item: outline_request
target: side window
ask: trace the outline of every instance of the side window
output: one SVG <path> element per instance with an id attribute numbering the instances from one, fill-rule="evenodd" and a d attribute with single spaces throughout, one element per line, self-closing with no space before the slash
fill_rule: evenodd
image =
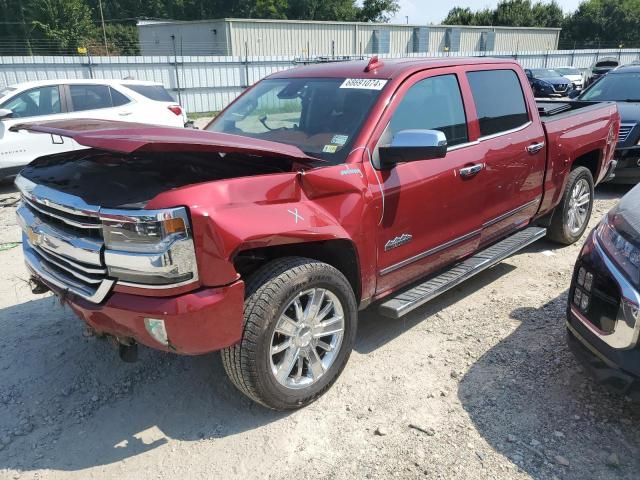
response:
<path id="1" fill-rule="evenodd" d="M 61 107 L 60 96 L 58 86 L 46 86 L 48 87 L 35 88 L 22 93 L 10 99 L 0 106 L 2 108 L 12 110 L 14 118 L 18 118 L 33 117 L 61 113 Z"/>
<path id="2" fill-rule="evenodd" d="M 105 85 L 70 85 L 69 87 L 74 111 L 81 111 L 108 108 L 113 106 L 109 87 Z"/>
<path id="3" fill-rule="evenodd" d="M 417 129 L 428 129 L 442 131 L 446 136 L 449 147 L 468 141 L 467 124 L 462 97 L 456 75 L 450 74 L 425 79 L 416 83 L 405 94 L 394 113 L 390 122 L 379 144 L 389 144 L 394 135 L 400 130 Z"/>
<path id="4" fill-rule="evenodd" d="M 123 94 L 116 90 L 112 88 L 110 88 L 110 92 L 113 106 L 116 107 L 124 105 L 131 102 L 132 101 Z"/>
<path id="5" fill-rule="evenodd" d="M 479 120 L 481 136 L 487 136 L 506 131 L 522 126 L 529 121 L 529 117 L 520 81 L 514 70 L 490 70 L 471 72 L 467 73 L 473 96 Z"/>

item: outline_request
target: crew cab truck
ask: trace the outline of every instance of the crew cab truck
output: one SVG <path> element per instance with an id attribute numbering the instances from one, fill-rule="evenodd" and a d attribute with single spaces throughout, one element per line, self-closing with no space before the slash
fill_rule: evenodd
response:
<path id="1" fill-rule="evenodd" d="M 17 216 L 24 231 L 24 255 L 37 292 L 50 288 L 96 331 L 116 338 L 126 359 L 139 344 L 179 354 L 194 355 L 221 350 L 224 366 L 232 382 L 250 398 L 272 409 L 292 409 L 311 403 L 331 386 L 346 364 L 355 341 L 358 311 L 375 303 L 381 314 L 396 319 L 545 235 L 565 245 L 576 241 L 584 232 L 592 209 L 594 186 L 608 174 L 620 123 L 615 103 L 536 104 L 521 66 L 511 60 L 450 58 L 382 61 L 373 60 L 312 65 L 277 73 L 255 84 L 201 131 L 87 120 L 23 125 L 16 127 L 71 138 L 89 149 L 43 157 L 26 167 L 16 181 L 23 197 Z"/>

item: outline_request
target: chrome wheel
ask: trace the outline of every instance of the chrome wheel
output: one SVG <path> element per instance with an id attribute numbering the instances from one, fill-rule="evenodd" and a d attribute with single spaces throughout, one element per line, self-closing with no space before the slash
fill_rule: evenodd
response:
<path id="1" fill-rule="evenodd" d="M 583 178 L 577 181 L 572 190 L 567 213 L 566 225 L 572 235 L 575 235 L 582 230 L 588 218 L 591 200 L 591 192 L 589 184 L 587 180 Z"/>
<path id="2" fill-rule="evenodd" d="M 288 388 L 295 389 L 305 388 L 317 382 L 333 364 L 340 350 L 343 338 L 345 326 L 343 307 L 337 296 L 330 291 L 322 288 L 315 288 L 300 292 L 287 306 L 277 321 L 271 341 L 270 359 L 272 372 L 277 382 Z"/>

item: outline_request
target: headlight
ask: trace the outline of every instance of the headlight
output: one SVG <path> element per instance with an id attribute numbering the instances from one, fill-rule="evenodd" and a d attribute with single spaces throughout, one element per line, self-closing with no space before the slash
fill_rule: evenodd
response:
<path id="1" fill-rule="evenodd" d="M 620 269 L 627 274 L 633 284 L 640 285 L 640 250 L 623 237 L 610 223 L 609 215 L 598 225 L 597 236 L 600 241 L 601 245 Z"/>
<path id="2" fill-rule="evenodd" d="M 175 208 L 166 210 L 140 211 L 104 210 L 100 211 L 105 245 L 105 260 L 110 276 L 116 277 L 121 282 L 142 285 L 171 286 L 197 280 L 197 269 L 195 251 L 186 208 Z"/>

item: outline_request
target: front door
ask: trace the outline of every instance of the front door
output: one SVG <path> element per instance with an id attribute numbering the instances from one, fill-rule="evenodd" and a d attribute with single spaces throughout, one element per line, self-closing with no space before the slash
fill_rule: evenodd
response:
<path id="1" fill-rule="evenodd" d="M 438 69 L 437 71 L 420 73 L 403 84 L 395 95 L 371 141 L 372 161 L 370 165 L 380 184 L 383 206 L 378 233 L 378 272 L 377 295 L 381 295 L 402 284 L 406 284 L 475 251 L 479 243 L 484 205 L 484 192 L 483 183 L 486 172 L 476 143 L 470 141 L 462 92 L 458 76 L 452 69 Z M 445 158 L 417 161 L 399 164 L 388 170 L 378 169 L 377 147 L 389 144 L 396 132 L 413 129 L 441 130 L 447 137 L 449 148 Z"/>
<path id="2" fill-rule="evenodd" d="M 18 172 L 13 170 L 25 165 L 38 157 L 73 150 L 74 146 L 72 140 L 54 135 L 28 132 L 24 130 L 16 131 L 10 131 L 11 127 L 22 123 L 47 121 L 61 118 L 64 114 L 64 110 L 59 87 L 55 85 L 34 88 L 17 94 L 4 102 L 0 108 L 12 110 L 13 115 L 0 121 L 0 172 L 7 175 Z"/>

